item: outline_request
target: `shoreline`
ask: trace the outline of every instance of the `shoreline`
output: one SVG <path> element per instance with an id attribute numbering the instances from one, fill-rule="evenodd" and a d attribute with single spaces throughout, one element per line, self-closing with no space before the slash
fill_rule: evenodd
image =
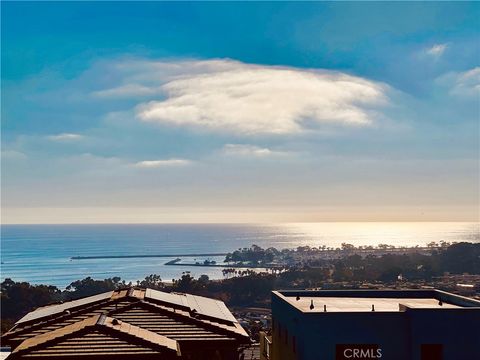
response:
<path id="1" fill-rule="evenodd" d="M 231 264 L 227 265 L 221 264 L 204 264 L 198 263 L 200 264 L 188 263 L 166 263 L 163 265 L 172 266 L 184 266 L 207 267 L 228 268 L 234 268 L 255 269 L 264 269 L 266 270 L 275 268 L 276 269 L 282 269 L 286 267 L 284 266 L 272 266 L 258 265 L 236 264 Z"/>
<path id="2" fill-rule="evenodd" d="M 418 247 L 403 247 L 385 248 L 383 249 L 379 248 L 367 249 L 363 248 L 343 249 L 331 249 L 319 250 L 318 252 L 325 255 L 332 254 L 339 254 L 358 253 L 362 254 L 395 253 L 423 252 L 427 252 L 435 249 L 424 246 Z M 141 258 L 146 258 L 187 257 L 204 257 L 225 256 L 229 254 L 228 252 L 223 252 L 221 253 L 203 253 L 181 254 L 148 254 L 126 255 L 104 255 L 82 256 L 73 256 L 69 258 L 72 260 L 80 260 L 103 259 Z"/>
<path id="3" fill-rule="evenodd" d="M 134 258 L 154 258 L 177 257 L 199 257 L 204 256 L 208 257 L 219 256 L 225 256 L 229 253 L 195 253 L 191 254 L 155 254 L 153 255 L 149 254 L 127 255 L 107 255 L 85 256 L 74 256 L 69 258 L 72 260 L 80 260 L 101 259 L 111 259 Z"/>

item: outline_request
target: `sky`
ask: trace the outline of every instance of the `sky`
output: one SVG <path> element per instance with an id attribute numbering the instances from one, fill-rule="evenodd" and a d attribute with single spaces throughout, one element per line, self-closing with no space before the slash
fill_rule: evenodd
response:
<path id="1" fill-rule="evenodd" d="M 440 2 L 402 3 L 317 2 L 313 3 L 163 2 L 1 2 L 1 28 L 1 155 L 2 223 L 195 223 L 365 221 L 478 221 L 480 214 L 480 113 L 480 4 Z"/>

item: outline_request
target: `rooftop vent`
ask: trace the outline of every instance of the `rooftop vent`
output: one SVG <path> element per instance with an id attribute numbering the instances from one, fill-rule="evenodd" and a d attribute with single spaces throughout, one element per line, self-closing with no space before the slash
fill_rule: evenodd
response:
<path id="1" fill-rule="evenodd" d="M 112 324 L 115 325 L 120 325 L 121 322 L 117 319 L 115 318 L 112 320 Z"/>

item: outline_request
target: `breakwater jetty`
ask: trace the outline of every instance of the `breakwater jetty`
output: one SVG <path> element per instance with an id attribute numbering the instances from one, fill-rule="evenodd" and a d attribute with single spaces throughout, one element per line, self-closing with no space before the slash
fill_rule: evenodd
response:
<path id="1" fill-rule="evenodd" d="M 205 257 L 222 256 L 226 256 L 228 253 L 193 253 L 189 254 L 148 254 L 126 255 L 105 255 L 83 256 L 74 256 L 69 259 L 76 260 L 101 259 L 113 259 L 136 258 L 157 258 L 174 257 L 178 258 L 179 257 Z"/>

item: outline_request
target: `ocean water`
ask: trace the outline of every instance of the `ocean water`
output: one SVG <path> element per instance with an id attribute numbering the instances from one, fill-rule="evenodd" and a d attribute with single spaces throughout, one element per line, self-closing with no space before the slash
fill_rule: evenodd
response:
<path id="1" fill-rule="evenodd" d="M 291 248 L 307 245 L 314 247 L 325 245 L 329 247 L 338 247 L 344 242 L 356 245 L 377 245 L 381 243 L 395 245 L 422 246 L 432 241 L 480 242 L 480 223 L 443 222 L 439 223 L 426 222 L 416 223 L 343 223 L 264 224 L 252 225 L 168 225 L 162 224 L 142 225 L 1 225 L 1 281 L 7 278 L 35 283 L 51 284 L 63 288 L 73 281 L 89 276 L 99 279 L 118 276 L 128 281 L 135 281 L 153 273 L 161 275 L 162 279 L 168 281 L 181 276 L 182 272 L 188 271 L 195 277 L 205 274 L 212 278 L 223 278 L 222 269 L 190 266 L 166 266 L 165 263 L 176 257 L 156 258 L 102 259 L 72 260 L 73 256 L 128 255 L 145 254 L 182 254 L 227 252 L 254 244 L 264 247 Z M 182 257 L 182 261 L 203 262 L 205 257 Z M 224 257 L 210 257 L 220 263 Z"/>

